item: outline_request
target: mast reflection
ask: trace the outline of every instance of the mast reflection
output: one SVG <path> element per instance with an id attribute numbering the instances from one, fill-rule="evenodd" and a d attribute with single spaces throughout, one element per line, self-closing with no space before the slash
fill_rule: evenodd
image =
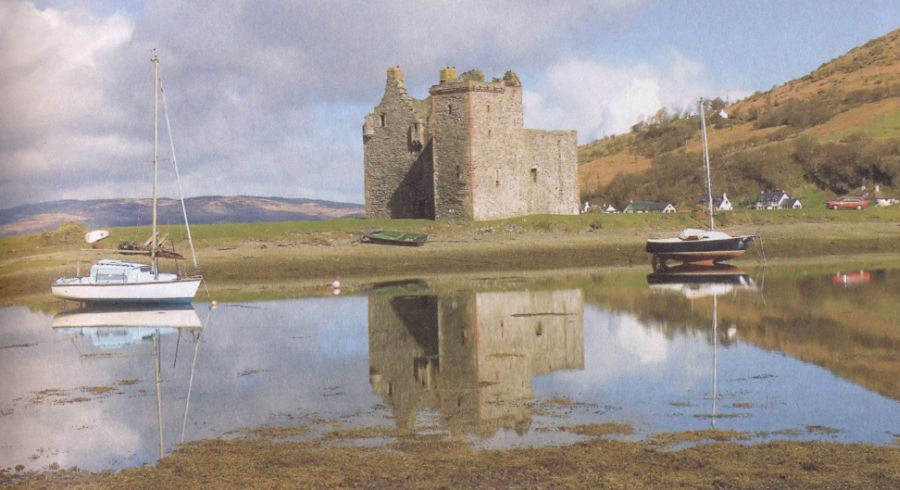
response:
<path id="1" fill-rule="evenodd" d="M 370 380 L 372 388 L 393 411 L 398 427 L 408 430 L 414 429 L 418 414 L 425 410 L 436 410 L 452 434 L 476 433 L 486 437 L 501 429 L 511 429 L 520 434 L 528 433 L 531 423 L 531 377 L 561 370 L 580 370 L 584 368 L 583 323 L 583 298 L 580 290 L 555 291 L 487 292 L 463 292 L 438 296 L 393 296 L 371 295 L 368 302 L 369 328 Z"/>
<path id="2" fill-rule="evenodd" d="M 160 305 L 151 307 L 129 306 L 92 306 L 60 313 L 53 317 L 51 326 L 55 330 L 89 338 L 93 346 L 105 350 L 121 349 L 131 345 L 152 344 L 155 384 L 159 458 L 164 457 L 164 446 L 162 413 L 160 347 L 160 336 L 177 333 L 179 337 L 179 346 L 182 333 L 189 332 L 194 338 L 194 349 L 191 370 L 191 380 L 186 398 L 181 437 L 183 443 L 188 412 L 193 375 L 200 343 L 200 334 L 203 324 L 192 305 Z"/>
<path id="3" fill-rule="evenodd" d="M 713 347 L 712 352 L 712 388 L 710 396 L 711 403 L 710 426 L 715 429 L 716 419 L 721 416 L 718 412 L 718 347 L 720 340 L 720 333 L 718 327 L 718 299 L 720 295 L 733 294 L 739 291 L 758 291 L 756 283 L 746 272 L 732 265 L 720 264 L 709 266 L 688 264 L 648 274 L 647 279 L 649 288 L 654 292 L 679 294 L 690 300 L 712 297 L 712 310 L 711 331 Z M 735 326 L 731 326 L 723 334 L 723 340 L 729 342 L 736 334 Z"/>

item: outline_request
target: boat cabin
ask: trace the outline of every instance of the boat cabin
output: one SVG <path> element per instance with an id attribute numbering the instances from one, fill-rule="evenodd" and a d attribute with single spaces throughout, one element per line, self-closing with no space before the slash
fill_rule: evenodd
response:
<path id="1" fill-rule="evenodd" d="M 113 259 L 106 259 L 97 261 L 91 268 L 91 272 L 90 276 L 95 284 L 129 283 L 140 282 L 142 278 L 146 278 L 151 272 L 151 266 L 147 264 L 131 263 Z"/>

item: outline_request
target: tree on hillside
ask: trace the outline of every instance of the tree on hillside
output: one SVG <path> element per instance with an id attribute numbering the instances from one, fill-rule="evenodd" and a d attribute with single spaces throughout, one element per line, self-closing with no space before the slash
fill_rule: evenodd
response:
<path id="1" fill-rule="evenodd" d="M 866 184 L 893 187 L 900 179 L 900 139 L 877 140 L 861 135 L 853 135 L 839 142 L 829 142 L 821 144 L 808 137 L 798 138 L 794 143 L 791 155 L 794 161 L 803 168 L 805 178 L 820 188 L 829 190 L 838 194 L 844 194 L 859 188 Z"/>

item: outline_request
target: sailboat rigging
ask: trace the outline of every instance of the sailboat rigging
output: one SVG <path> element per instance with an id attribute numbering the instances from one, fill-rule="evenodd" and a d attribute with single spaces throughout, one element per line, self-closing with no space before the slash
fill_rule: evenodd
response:
<path id="1" fill-rule="evenodd" d="M 153 142 L 152 229 L 147 251 L 142 247 L 118 252 L 126 254 L 140 254 L 147 253 L 150 257 L 150 265 L 112 259 L 101 259 L 92 266 L 89 276 L 56 279 L 51 286 L 52 294 L 59 298 L 89 303 L 190 303 L 203 279 L 199 276 L 182 277 L 176 273 L 162 273 L 159 269 L 160 256 L 180 258 L 178 254 L 160 249 L 163 241 L 158 236 L 158 122 L 159 96 L 161 89 L 159 74 L 159 58 L 155 55 L 151 60 L 153 67 Z M 180 194 L 188 236 L 190 232 L 183 198 Z M 166 112 L 167 127 L 171 144 L 171 129 Z M 191 242 L 191 248 L 196 269 L 196 257 Z M 179 178 L 179 194 L 181 189 Z"/>
<path id="2" fill-rule="evenodd" d="M 666 268 L 666 262 L 671 259 L 685 263 L 716 263 L 743 255 L 751 243 L 755 235 L 732 236 L 727 233 L 715 230 L 713 200 L 707 137 L 703 104 L 704 100 L 700 98 L 699 105 L 703 151 L 703 159 L 706 173 L 707 185 L 707 198 L 709 218 L 709 230 L 690 228 L 685 228 L 679 236 L 647 240 L 645 250 L 652 255 L 653 270 L 662 270 Z"/>

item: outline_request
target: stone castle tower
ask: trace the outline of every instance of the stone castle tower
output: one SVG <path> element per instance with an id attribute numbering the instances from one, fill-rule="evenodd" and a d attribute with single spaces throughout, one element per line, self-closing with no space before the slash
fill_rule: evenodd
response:
<path id="1" fill-rule="evenodd" d="M 576 131 L 548 131 L 524 129 L 521 84 L 515 73 L 507 72 L 504 77 L 487 82 L 480 71 L 469 71 L 458 77 L 454 67 L 440 70 L 440 82 L 430 88 L 428 98 L 420 101 L 408 95 L 400 67 L 388 68 L 386 89 L 381 101 L 363 124 L 366 215 L 373 218 L 415 218 L 484 220 L 532 214 L 578 214 Z"/>

